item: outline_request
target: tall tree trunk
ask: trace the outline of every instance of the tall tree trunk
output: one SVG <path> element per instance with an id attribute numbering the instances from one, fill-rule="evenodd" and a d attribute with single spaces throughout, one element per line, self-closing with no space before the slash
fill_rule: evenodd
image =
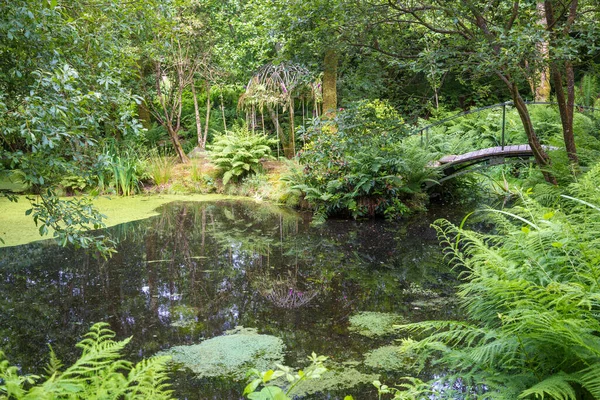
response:
<path id="1" fill-rule="evenodd" d="M 537 82 L 533 81 L 533 90 L 535 98 L 535 101 L 541 102 L 545 102 L 549 101 L 551 88 L 550 79 L 551 72 L 549 67 L 546 65 L 542 67 Z M 536 6 L 539 17 L 540 17 L 539 24 L 547 29 L 548 25 L 545 11 L 544 0 L 538 0 Z M 544 41 L 537 44 L 536 46 L 541 56 L 545 61 L 549 60 L 549 46 L 548 42 Z"/>
<path id="2" fill-rule="evenodd" d="M 323 114 L 326 118 L 330 119 L 334 118 L 337 107 L 337 76 L 338 54 L 335 49 L 328 49 L 325 54 L 324 63 L 323 86 L 323 102 L 322 106 L 323 110 Z"/>
<path id="3" fill-rule="evenodd" d="M 196 94 L 195 86 L 195 82 L 192 80 L 191 88 L 193 99 L 195 115 L 196 126 L 197 132 L 197 145 L 201 150 L 205 150 L 205 141 L 202 129 L 202 124 L 199 109 L 198 100 Z"/>
<path id="4" fill-rule="evenodd" d="M 181 163 L 188 163 L 189 159 L 183 150 L 183 149 L 179 140 L 178 129 L 175 129 L 171 124 L 167 124 L 167 130 L 175 150 L 179 159 Z"/>
<path id="5" fill-rule="evenodd" d="M 151 127 L 151 115 L 145 100 L 142 100 L 138 106 L 137 105 L 139 119 L 142 125 L 145 129 L 150 129 Z"/>
<path id="6" fill-rule="evenodd" d="M 209 123 L 210 119 L 211 103 L 210 94 L 211 96 L 211 85 L 208 79 L 205 83 L 206 97 L 207 95 L 206 106 L 206 112 L 205 125 L 203 141 L 203 145 L 205 146 L 208 135 Z"/>
<path id="7" fill-rule="evenodd" d="M 549 157 L 541 145 L 534 129 L 530 115 L 525 102 L 519 92 L 518 88 L 514 83 L 510 83 L 508 86 L 512 96 L 514 104 L 517 110 L 523 125 L 525 132 L 527 136 L 529 145 L 533 153 L 534 158 L 539 166 L 546 181 L 555 185 L 557 184 L 556 178 L 547 170 L 551 163 Z"/>
<path id="8" fill-rule="evenodd" d="M 554 60 L 550 65 L 556 93 L 563 131 L 563 138 L 568 156 L 570 160 L 573 164 L 578 164 L 579 160 L 577 155 L 573 128 L 575 93 L 575 79 L 572 61 L 566 60 L 563 62 L 564 74 L 560 71 L 558 63 Z M 557 33 L 553 28 L 557 22 L 555 18 L 552 1 L 546 0 L 544 4 L 548 25 L 552 40 L 556 40 Z M 570 5 L 569 12 L 565 26 L 562 33 L 565 38 L 570 34 L 572 24 L 574 23 L 577 12 L 578 0 L 572 0 Z M 567 92 L 565 96 L 563 82 L 563 78 L 566 80 Z"/>
<path id="9" fill-rule="evenodd" d="M 222 88 L 220 88 L 220 96 L 221 106 L 222 116 L 224 127 L 224 132 L 228 131 L 227 130 L 227 125 L 225 115 L 224 99 L 223 98 Z M 264 125 L 264 121 L 263 120 L 263 125 Z M 264 129 L 264 127 L 263 126 L 263 131 Z"/>
<path id="10" fill-rule="evenodd" d="M 566 70 L 567 94 L 565 95 L 563 84 L 563 77 L 557 66 L 553 63 L 551 68 L 559 111 L 561 119 L 563 134 L 563 138 L 568 156 L 572 163 L 579 164 L 574 137 L 573 125 L 575 88 L 573 67 L 571 62 L 565 63 Z"/>

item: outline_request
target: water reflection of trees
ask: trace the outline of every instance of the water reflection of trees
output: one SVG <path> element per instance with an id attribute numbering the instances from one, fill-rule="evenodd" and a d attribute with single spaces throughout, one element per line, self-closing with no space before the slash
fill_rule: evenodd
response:
<path id="1" fill-rule="evenodd" d="M 133 335 L 132 356 L 146 356 L 172 344 L 191 343 L 202 337 L 213 337 L 240 324 L 281 336 L 297 354 L 314 351 L 322 353 L 364 351 L 363 346 L 349 344 L 345 327 L 347 317 L 358 310 L 399 311 L 412 312 L 404 302 L 403 290 L 412 282 L 430 282 L 441 286 L 436 237 L 423 239 L 418 226 L 403 231 L 394 225 L 372 222 L 361 224 L 336 220 L 314 229 L 301 215 L 263 204 L 223 202 L 219 203 L 179 203 L 163 207 L 157 217 L 111 228 L 118 241 L 118 253 L 110 260 L 94 258 L 91 252 L 64 249 L 43 242 L 1 250 L 0 257 L 0 330 L 8 356 L 30 368 L 42 368 L 47 350 L 45 343 L 51 342 L 58 354 L 65 354 L 94 321 L 108 321 L 121 337 Z"/>

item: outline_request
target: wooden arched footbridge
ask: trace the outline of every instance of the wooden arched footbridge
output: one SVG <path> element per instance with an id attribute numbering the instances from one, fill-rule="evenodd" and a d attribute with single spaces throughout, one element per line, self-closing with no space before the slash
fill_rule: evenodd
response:
<path id="1" fill-rule="evenodd" d="M 434 164 L 434 166 L 440 168 L 443 175 L 437 182 L 438 183 L 448 180 L 469 172 L 495 165 L 504 164 L 513 161 L 519 161 L 528 160 L 533 157 L 533 152 L 528 144 L 519 145 L 499 146 L 488 148 L 466 153 L 461 155 L 448 155 L 443 157 Z M 551 150 L 557 150 L 557 147 L 543 146 L 546 151 Z M 471 168 L 473 165 L 481 164 L 478 168 Z"/>
<path id="2" fill-rule="evenodd" d="M 428 125 L 413 132 L 421 136 L 421 145 L 426 147 L 429 142 L 429 135 L 430 129 L 455 119 L 471 114 L 494 108 L 502 108 L 502 119 L 500 137 L 497 141 L 499 146 L 491 147 L 478 150 L 459 155 L 445 155 L 431 166 L 441 169 L 442 177 L 435 182 L 426 183 L 428 188 L 458 176 L 484 168 L 495 165 L 505 164 L 511 162 L 530 161 L 533 157 L 533 153 L 529 144 L 506 144 L 505 138 L 506 116 L 506 108 L 513 105 L 512 101 L 503 103 L 497 104 L 463 112 Z M 525 102 L 529 105 L 555 105 L 555 103 L 545 102 Z M 592 107 L 580 106 L 576 106 L 577 111 L 587 110 L 598 111 Z M 542 146 L 546 151 L 551 150 L 558 150 L 558 148 L 550 146 Z"/>

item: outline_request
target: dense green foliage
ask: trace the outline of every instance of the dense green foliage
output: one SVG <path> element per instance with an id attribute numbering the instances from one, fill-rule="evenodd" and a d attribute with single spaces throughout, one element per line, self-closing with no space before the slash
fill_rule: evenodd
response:
<path id="1" fill-rule="evenodd" d="M 404 138 L 400 117 L 383 102 L 359 103 L 356 108 L 340 112 L 335 125 L 316 126 L 308 135 L 310 141 L 300 154 L 300 161 L 304 166 L 304 173 L 298 180 L 296 187 L 305 193 L 305 199 L 312 205 L 318 217 L 323 218 L 332 215 L 347 213 L 356 218 L 376 215 L 394 218 L 409 211 L 407 204 L 413 203 L 420 204 L 421 184 L 436 176 L 436 171 L 427 165 L 438 155 L 421 147 L 415 137 Z"/>
<path id="2" fill-rule="evenodd" d="M 231 180 L 238 181 L 247 176 L 259 172 L 261 167 L 261 160 L 269 159 L 271 152 L 270 146 L 277 142 L 265 136 L 248 130 L 244 125 L 219 136 L 209 148 L 210 149 L 209 156 L 213 164 L 221 171 L 223 178 L 223 183 L 226 184 Z"/>
<path id="3" fill-rule="evenodd" d="M 435 226 L 448 253 L 448 259 L 460 269 L 465 282 L 461 284 L 458 293 L 469 321 L 435 321 L 404 325 L 400 329 L 413 334 L 427 334 L 423 340 L 403 342 L 404 349 L 422 354 L 422 368 L 428 363 L 449 368 L 448 373 L 440 378 L 443 398 L 451 397 L 457 394 L 451 389 L 457 381 L 466 388 L 460 393 L 467 398 L 489 398 L 510 399 L 521 398 L 590 399 L 600 397 L 600 340 L 597 334 L 600 330 L 598 285 L 600 276 L 598 239 L 600 235 L 600 165 L 597 165 L 550 206 L 543 206 L 535 199 L 535 193 L 522 195 L 520 204 L 507 211 L 488 210 L 489 217 L 495 222 L 496 231 L 490 234 L 477 233 L 441 220 Z M 433 387 L 429 387 L 421 397 L 426 399 Z"/>
<path id="4" fill-rule="evenodd" d="M 135 365 L 122 359 L 121 353 L 131 338 L 116 342 L 113 339 L 116 334 L 108 329 L 108 324 L 97 322 L 76 346 L 82 350 L 82 354 L 74 364 L 63 370 L 63 365 L 51 349 L 49 362 L 46 368 L 46 376 L 42 377 L 33 375 L 18 375 L 19 368 L 10 365 L 0 352 L 0 399 L 39 399 L 51 400 L 56 399 L 158 399 L 172 399 L 165 367 L 168 357 L 157 357 L 141 361 Z"/>

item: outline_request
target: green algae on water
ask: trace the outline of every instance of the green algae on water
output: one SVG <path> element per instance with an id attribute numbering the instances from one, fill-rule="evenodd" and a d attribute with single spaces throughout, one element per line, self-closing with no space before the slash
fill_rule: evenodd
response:
<path id="1" fill-rule="evenodd" d="M 227 331 L 225 335 L 209 339 L 197 344 L 192 345 L 176 346 L 158 354 L 171 356 L 174 363 L 180 363 L 191 370 L 200 377 L 228 377 L 237 380 L 243 380 L 249 368 L 255 368 L 262 372 L 273 368 L 276 363 L 283 363 L 283 357 L 284 345 L 282 340 L 273 336 L 260 334 L 254 329 L 239 327 L 234 330 Z"/>
<path id="2" fill-rule="evenodd" d="M 350 389 L 359 385 L 371 385 L 372 382 L 379 379 L 379 374 L 366 374 L 354 368 L 336 364 L 332 365 L 325 365 L 329 369 L 320 378 L 307 380 L 301 382 L 293 389 L 291 395 L 301 397 L 317 393 L 325 393 L 333 391 L 337 391 Z"/>
<path id="3" fill-rule="evenodd" d="M 364 336 L 372 338 L 391 334 L 395 332 L 394 325 L 405 323 L 405 319 L 401 316 L 397 314 L 374 312 L 361 312 L 355 315 L 354 315 L 349 318 L 350 325 L 349 330 Z"/>
<path id="4" fill-rule="evenodd" d="M 415 350 L 416 341 L 410 339 L 403 339 L 396 345 L 386 345 L 373 350 L 365 354 L 364 364 L 373 369 L 383 371 L 401 371 L 408 372 L 412 374 L 418 374 L 424 366 L 424 361 Z"/>
<path id="5" fill-rule="evenodd" d="M 366 354 L 364 364 L 374 369 L 378 369 L 388 371 L 397 371 L 405 368 L 406 361 L 402 354 L 402 346 L 388 345 L 376 349 Z"/>

